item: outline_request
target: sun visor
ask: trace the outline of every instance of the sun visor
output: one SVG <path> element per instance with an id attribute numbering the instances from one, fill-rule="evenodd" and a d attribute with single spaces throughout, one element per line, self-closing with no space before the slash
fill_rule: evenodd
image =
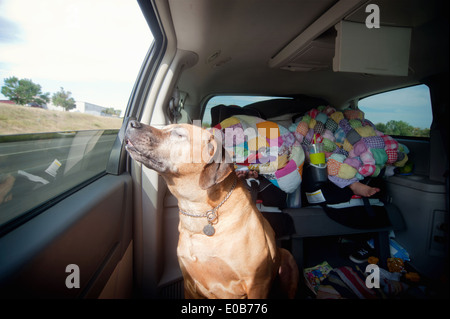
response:
<path id="1" fill-rule="evenodd" d="M 378 28 L 369 28 L 363 23 L 358 23 L 346 21 L 340 21 L 335 27 L 337 31 L 337 35 L 335 45 L 335 55 L 333 59 L 333 71 L 338 72 L 351 72 L 382 75 L 404 76 L 408 75 L 411 36 L 411 28 L 403 27 L 381 26 Z"/>

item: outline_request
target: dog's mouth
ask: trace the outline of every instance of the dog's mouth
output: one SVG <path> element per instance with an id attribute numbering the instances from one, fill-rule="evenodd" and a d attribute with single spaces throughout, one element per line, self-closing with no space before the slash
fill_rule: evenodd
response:
<path id="1" fill-rule="evenodd" d="M 135 146 L 129 138 L 127 138 L 125 148 L 132 157 L 132 158 L 150 168 L 160 172 L 164 172 L 166 169 L 166 167 L 162 161 L 159 161 L 153 156 L 147 152 L 145 152 L 145 153 Z"/>
<path id="2" fill-rule="evenodd" d="M 125 147 L 128 152 L 136 153 L 137 155 L 144 156 L 134 145 L 131 141 L 130 139 L 126 139 L 126 145 Z"/>

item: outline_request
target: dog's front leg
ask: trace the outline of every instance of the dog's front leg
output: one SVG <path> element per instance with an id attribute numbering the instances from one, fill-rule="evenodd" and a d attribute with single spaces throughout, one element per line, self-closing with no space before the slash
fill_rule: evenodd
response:
<path id="1" fill-rule="evenodd" d="M 272 280 L 268 279 L 270 280 L 265 280 L 264 282 L 254 283 L 248 287 L 247 294 L 247 298 L 250 299 L 267 299 L 271 288 Z"/>

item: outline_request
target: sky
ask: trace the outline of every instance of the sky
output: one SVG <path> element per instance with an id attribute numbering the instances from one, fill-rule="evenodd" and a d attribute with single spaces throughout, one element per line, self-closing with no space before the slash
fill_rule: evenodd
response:
<path id="1" fill-rule="evenodd" d="M 141 66 L 153 40 L 151 33 L 137 2 L 131 0 L 0 0 L 0 86 L 4 85 L 4 79 L 12 76 L 29 79 L 42 86 L 42 92 L 50 92 L 50 96 L 62 87 L 67 91 L 72 92 L 72 97 L 77 101 L 83 101 L 107 107 L 124 110 Z M 0 92 L 0 99 L 6 99 Z"/>

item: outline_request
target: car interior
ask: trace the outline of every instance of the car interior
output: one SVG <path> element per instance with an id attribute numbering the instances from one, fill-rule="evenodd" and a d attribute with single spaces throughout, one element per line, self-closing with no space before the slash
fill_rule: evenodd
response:
<path id="1" fill-rule="evenodd" d="M 409 281 L 401 293 L 388 298 L 448 298 L 448 88 L 448 18 L 446 1 L 434 0 L 311 0 L 283 1 L 138 0 L 155 40 L 144 61 L 129 101 L 127 112 L 109 158 L 105 175 L 89 182 L 46 206 L 23 223 L 10 228 L 0 239 L 0 249 L 8 252 L 0 272 L 0 295 L 9 297 L 72 298 L 143 298 L 184 299 L 182 275 L 177 258 L 179 208 L 177 202 L 158 173 L 131 159 L 124 148 L 124 134 L 129 121 L 134 120 L 157 127 L 175 123 L 187 123 L 212 127 L 231 116 L 241 114 L 255 116 L 290 127 L 295 121 L 295 117 L 320 106 L 331 106 L 337 110 L 359 110 L 359 100 L 379 93 L 424 84 L 430 89 L 432 119 L 429 138 L 392 136 L 409 149 L 408 157 L 415 164 L 413 174 L 406 175 L 396 174 L 385 179 L 386 209 L 390 224 L 370 228 L 354 228 L 333 220 L 321 206 L 309 205 L 303 196 L 301 206 L 269 204 L 261 209 L 277 234 L 277 244 L 291 251 L 302 274 L 297 299 L 312 299 L 317 296 L 306 284 L 303 271 L 325 261 L 334 268 L 357 265 L 348 259 L 348 249 L 355 240 L 371 238 L 381 267 L 387 269 L 386 260 L 392 255 L 391 238 L 407 251 L 410 259 L 406 262 L 406 271 L 419 274 L 420 281 Z M 64 283 L 68 273 L 57 269 L 76 263 L 82 271 L 81 289 L 67 289 Z M 217 96 L 267 97 L 236 107 L 224 103 L 206 107 Z M 368 17 L 375 12 L 379 27 L 368 27 Z M 259 203 L 263 205 L 265 196 L 273 198 L 274 192 L 266 192 Z M 370 10 L 374 5 L 379 11 Z"/>

